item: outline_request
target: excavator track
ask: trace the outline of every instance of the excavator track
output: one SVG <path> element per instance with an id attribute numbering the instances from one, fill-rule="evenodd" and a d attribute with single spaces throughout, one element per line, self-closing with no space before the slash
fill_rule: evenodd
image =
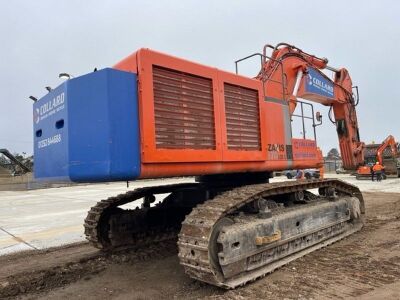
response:
<path id="1" fill-rule="evenodd" d="M 96 248 L 106 251 L 127 247 L 145 246 L 147 244 L 166 240 L 176 238 L 178 227 L 174 224 L 168 224 L 169 219 L 163 218 L 165 222 L 155 223 L 151 228 L 145 224 L 146 220 L 146 212 L 153 211 L 163 204 L 156 205 L 156 208 L 144 208 L 124 211 L 124 210 L 117 208 L 122 205 L 143 199 L 144 197 L 159 194 L 172 193 L 178 190 L 195 188 L 200 185 L 196 183 L 181 183 L 161 186 L 155 186 L 139 188 L 132 191 L 102 200 L 90 209 L 84 223 L 84 230 L 87 240 Z M 117 222 L 118 217 L 125 220 Z M 161 212 L 166 208 L 160 208 Z"/>
<path id="2" fill-rule="evenodd" d="M 361 192 L 357 187 L 339 180 L 329 179 L 318 180 L 247 185 L 224 192 L 194 208 L 190 214 L 186 216 L 181 229 L 178 242 L 180 262 L 188 275 L 195 279 L 228 289 L 243 285 L 267 274 L 287 263 L 304 255 L 343 238 L 361 229 L 363 225 L 364 203 Z M 282 195 L 301 194 L 303 190 L 318 189 L 325 192 L 326 196 L 307 204 L 290 206 L 283 209 L 272 209 L 269 215 L 259 218 L 253 216 L 243 217 L 243 213 L 237 213 L 247 205 L 261 198 L 268 199 Z M 297 223 L 291 227 L 285 223 L 302 214 L 307 217 L 312 211 L 316 212 L 305 225 Z M 285 239 L 285 231 L 291 231 L 293 226 L 312 228 L 303 232 L 299 228 L 297 233 Z M 254 234 L 258 234 L 267 228 L 273 228 L 272 234 L 265 236 L 258 236 L 253 240 Z M 319 221 L 317 215 L 321 215 L 321 226 L 315 226 Z M 331 218 L 329 223 L 323 222 L 328 214 Z"/>
<path id="3" fill-rule="evenodd" d="M 362 195 L 358 188 L 339 180 L 323 179 L 317 180 L 274 183 L 249 184 L 238 187 L 213 185 L 200 183 L 188 183 L 139 188 L 121 195 L 100 201 L 89 211 L 84 225 L 86 237 L 93 246 L 106 251 L 124 248 L 139 248 L 149 244 L 178 238 L 179 258 L 185 270 L 192 278 L 225 288 L 234 288 L 263 276 L 281 266 L 310 252 L 343 238 L 361 229 L 363 224 L 364 203 Z M 311 215 L 313 221 L 308 223 L 322 224 L 285 239 L 285 230 L 279 231 L 280 227 L 293 217 L 305 219 Z M 119 206 L 159 194 L 171 193 L 164 200 L 156 205 L 129 210 L 122 210 Z M 264 199 L 268 209 L 262 210 L 257 206 L 255 214 L 252 210 L 259 199 Z M 310 189 L 319 189 L 324 196 L 317 196 L 309 192 Z M 234 240 L 244 236 L 251 243 Z M 325 220 L 318 220 L 318 215 L 331 217 Z M 254 239 L 254 233 L 258 231 L 265 232 Z M 235 252 L 242 251 L 240 259 L 236 259 Z M 242 244 L 234 252 L 230 249 L 236 245 Z M 292 205 L 287 206 L 287 199 L 292 199 Z M 264 233 L 273 228 L 271 235 Z M 279 203 L 279 198 L 285 200 Z"/>

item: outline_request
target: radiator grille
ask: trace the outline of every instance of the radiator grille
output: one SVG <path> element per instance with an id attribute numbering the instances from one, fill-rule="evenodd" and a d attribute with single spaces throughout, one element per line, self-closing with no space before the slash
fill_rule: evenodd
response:
<path id="1" fill-rule="evenodd" d="M 212 80 L 177 71 L 159 67 L 153 66 L 154 101 L 156 147 L 162 149 L 215 149 L 215 135 L 214 112 Z"/>
<path id="2" fill-rule="evenodd" d="M 228 149 L 233 150 L 243 150 L 248 151 L 261 150 L 260 133 L 259 107 L 257 90 L 254 90 L 238 86 L 224 83 L 224 92 L 226 116 Z"/>

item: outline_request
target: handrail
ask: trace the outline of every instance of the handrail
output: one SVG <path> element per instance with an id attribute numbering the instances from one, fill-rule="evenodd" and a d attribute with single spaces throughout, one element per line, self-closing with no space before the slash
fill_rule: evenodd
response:
<path id="1" fill-rule="evenodd" d="M 264 80 L 262 80 L 264 97 L 265 99 L 265 82 L 268 81 L 279 83 L 282 85 L 282 96 L 284 101 L 285 99 L 285 80 L 284 76 L 283 67 L 281 60 L 277 60 L 275 59 L 260 53 L 254 53 L 243 58 L 242 58 L 235 61 L 235 71 L 237 75 L 239 74 L 238 63 L 242 62 L 243 61 L 256 56 L 260 56 L 260 61 L 261 71 L 263 67 L 264 62 L 265 63 L 266 59 L 273 61 L 277 63 L 273 70 L 272 69 L 271 76 L 275 72 L 278 65 L 280 66 L 281 70 L 281 82 L 267 78 Z"/>

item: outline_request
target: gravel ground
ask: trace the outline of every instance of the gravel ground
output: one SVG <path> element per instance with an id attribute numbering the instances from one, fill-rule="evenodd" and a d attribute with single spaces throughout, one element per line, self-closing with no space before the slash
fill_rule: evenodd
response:
<path id="1" fill-rule="evenodd" d="M 193 182 L 194 178 L 179 178 L 175 179 L 165 179 L 130 182 L 130 187 L 126 188 L 126 183 L 95 184 L 91 185 L 66 187 L 27 191 L 0 192 L 0 255 L 33 248 L 44 249 L 85 240 L 83 233 L 82 224 L 88 210 L 99 200 L 140 187 L 152 185 L 169 184 L 181 182 Z M 327 174 L 327 177 L 336 177 L 358 186 L 364 191 L 400 192 L 400 178 L 386 180 L 378 183 L 367 180 L 356 180 L 354 176 L 346 175 Z M 284 177 L 278 177 L 271 180 L 272 182 L 288 180 Z M 137 201 L 131 208 L 141 204 Z M 160 195 L 158 199 L 164 197 Z"/>
<path id="2" fill-rule="evenodd" d="M 127 189 L 125 182 L 85 185 L 26 191 L 0 191 L 0 256 L 18 251 L 32 249 L 43 249 L 72 243 L 85 241 L 83 230 L 83 221 L 90 207 L 102 199 L 132 190 L 139 187 L 185 182 L 192 182 L 193 178 L 181 178 L 177 179 L 171 179 L 151 180 L 132 182 Z M 129 206 L 133 208 L 141 203 Z"/>
<path id="3" fill-rule="evenodd" d="M 176 246 L 173 241 L 134 251 L 127 251 L 107 256 L 95 250 L 85 243 L 80 243 L 47 250 L 24 252 L 0 257 L 0 298 L 39 299 L 180 299 L 365 299 L 400 299 L 400 193 L 364 193 L 367 208 L 366 225 L 362 231 L 330 246 L 310 254 L 285 266 L 264 278 L 233 291 L 227 291 L 195 281 L 187 277 L 178 263 Z"/>

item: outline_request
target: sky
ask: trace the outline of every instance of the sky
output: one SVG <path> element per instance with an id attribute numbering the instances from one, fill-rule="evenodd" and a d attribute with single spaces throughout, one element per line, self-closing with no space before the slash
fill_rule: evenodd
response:
<path id="1" fill-rule="evenodd" d="M 60 72 L 67 72 L 76 76 L 91 72 L 95 67 L 102 68 L 111 66 L 139 48 L 146 47 L 228 71 L 234 72 L 234 60 L 256 52 L 261 52 L 263 45 L 285 42 L 295 45 L 307 52 L 329 59 L 329 65 L 348 69 L 355 85 L 360 88 L 360 103 L 357 107 L 361 139 L 367 143 L 380 142 L 391 133 L 400 141 L 400 32 L 400 1 L 322 1 L 274 1 L 270 0 L 258 1 L 206 1 L 174 1 L 151 1 L 51 0 L 19 1 L 0 0 L 0 148 L 7 148 L 12 152 L 33 153 L 32 101 L 27 98 L 31 95 L 39 98 L 47 93 L 44 86 L 56 87 L 63 81 L 57 77 Z M 325 153 L 332 147 L 339 147 L 334 125 L 328 121 L 326 108 L 316 103 L 315 108 L 324 115 L 324 124 L 317 129 L 318 144 Z M 252 77 L 256 75 L 256 70 L 251 74 L 244 74 Z"/>

